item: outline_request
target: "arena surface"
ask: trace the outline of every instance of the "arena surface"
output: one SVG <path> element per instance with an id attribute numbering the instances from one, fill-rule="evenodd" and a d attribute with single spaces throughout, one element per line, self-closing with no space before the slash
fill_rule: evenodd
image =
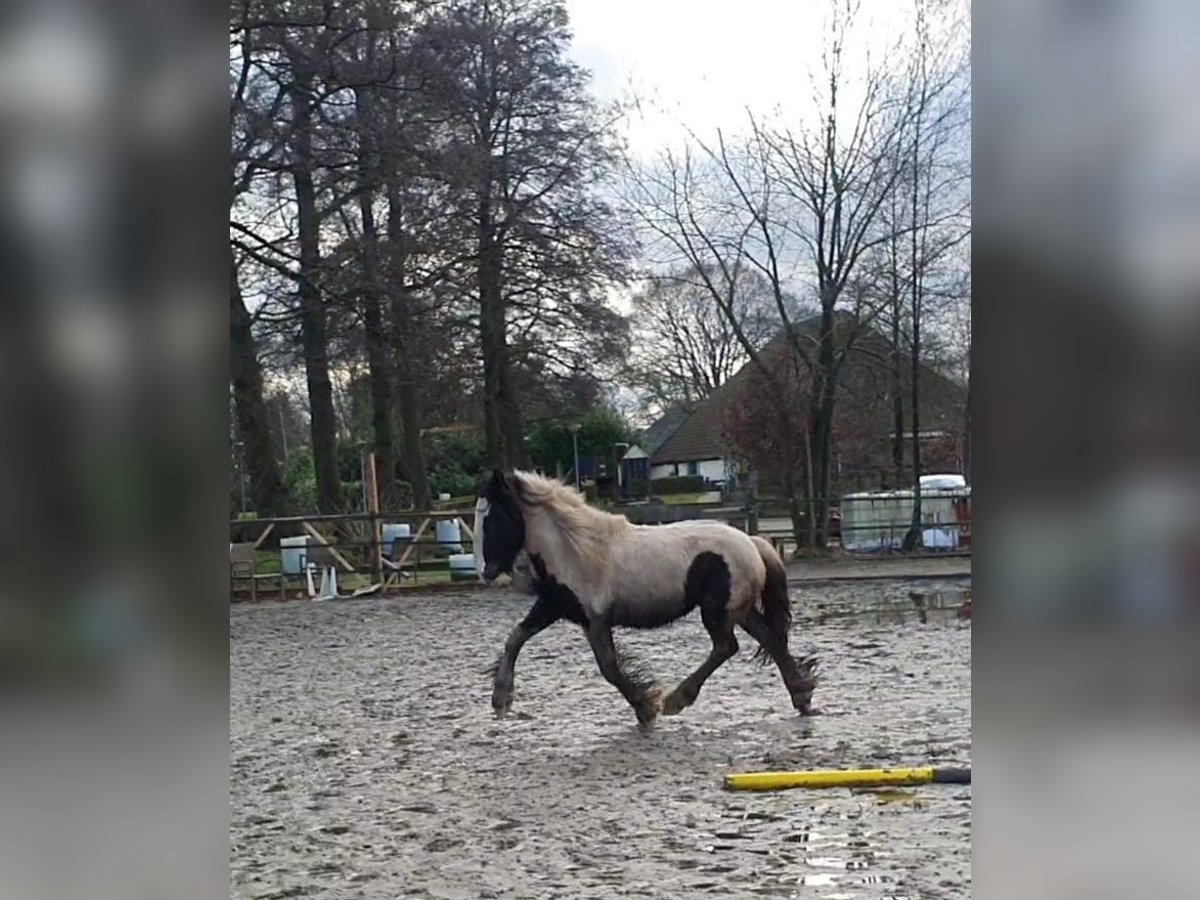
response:
<path id="1" fill-rule="evenodd" d="M 839 789 L 752 794 L 725 792 L 720 780 L 727 771 L 970 764 L 970 623 L 957 610 L 969 580 L 938 582 L 873 581 L 794 586 L 794 652 L 819 654 L 824 677 L 814 701 L 827 715 L 808 720 L 795 715 L 775 670 L 750 663 L 754 642 L 740 631 L 741 652 L 710 679 L 695 706 L 643 733 L 620 695 L 601 678 L 582 633 L 562 622 L 528 643 L 516 667 L 516 698 L 509 718 L 497 721 L 491 711 L 488 668 L 530 599 L 498 590 L 407 594 L 395 598 L 232 606 L 230 613 L 231 896 L 239 898 L 560 898 L 663 897 L 929 898 L 970 896 L 971 788 L 939 785 L 875 792 Z M 670 686 L 692 670 L 707 654 L 708 640 L 696 616 L 656 633 L 618 632 L 617 641 Z"/>

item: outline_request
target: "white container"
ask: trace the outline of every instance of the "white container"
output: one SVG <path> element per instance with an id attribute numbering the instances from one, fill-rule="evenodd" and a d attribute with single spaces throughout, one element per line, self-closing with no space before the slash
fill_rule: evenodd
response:
<path id="1" fill-rule="evenodd" d="M 961 490 L 967 487 L 965 477 L 959 474 L 932 474 L 921 476 L 919 480 L 922 491 L 955 490 Z"/>
<path id="2" fill-rule="evenodd" d="M 904 490 L 850 494 L 841 499 L 841 541 L 844 548 L 851 551 L 868 551 L 899 548 L 911 521 L 912 509 L 912 492 Z"/>
<path id="3" fill-rule="evenodd" d="M 281 561 L 282 574 L 298 576 L 304 573 L 307 562 L 307 551 L 310 539 L 308 534 L 294 537 L 285 537 L 280 539 Z"/>
<path id="4" fill-rule="evenodd" d="M 913 492 L 909 490 L 857 493 L 844 496 L 841 502 L 842 545 L 846 550 L 862 552 L 900 548 L 911 524 L 913 508 Z M 922 543 L 924 547 L 943 549 L 956 548 L 959 544 L 959 516 L 955 504 L 970 498 L 971 487 L 927 488 L 922 478 Z"/>
<path id="5" fill-rule="evenodd" d="M 439 493 L 438 497 L 439 501 L 447 501 L 451 499 L 451 494 L 442 492 L 444 493 Z"/>
<path id="6" fill-rule="evenodd" d="M 443 548 L 448 549 L 453 553 L 462 553 L 460 524 L 457 520 L 441 520 L 436 522 L 436 539 Z"/>
<path id="7" fill-rule="evenodd" d="M 473 554 L 456 553 L 449 556 L 449 566 L 451 581 L 475 580 L 478 576 L 475 565 L 475 559 Z"/>
<path id="8" fill-rule="evenodd" d="M 384 523 L 381 527 L 381 534 L 382 552 L 384 556 L 390 559 L 394 548 L 394 542 L 398 539 L 411 539 L 411 526 L 407 523 Z"/>

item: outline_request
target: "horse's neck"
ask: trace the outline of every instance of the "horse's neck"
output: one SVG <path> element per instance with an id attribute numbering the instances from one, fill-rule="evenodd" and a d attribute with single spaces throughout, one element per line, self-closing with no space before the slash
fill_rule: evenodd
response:
<path id="1" fill-rule="evenodd" d="M 549 570 L 558 574 L 560 578 L 569 574 L 585 578 L 593 568 L 602 565 L 607 558 L 609 546 L 619 524 L 608 520 L 614 518 L 596 510 L 586 510 L 582 516 L 566 521 L 561 513 L 546 507 L 537 507 L 527 517 L 527 530 L 526 549 L 531 554 L 538 554 Z"/>

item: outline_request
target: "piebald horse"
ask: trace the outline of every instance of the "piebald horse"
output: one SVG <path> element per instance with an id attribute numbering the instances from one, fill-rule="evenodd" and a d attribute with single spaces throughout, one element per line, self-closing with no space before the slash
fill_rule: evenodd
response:
<path id="1" fill-rule="evenodd" d="M 478 494 L 473 545 L 480 579 L 491 584 L 502 574 L 511 575 L 520 555 L 527 557 L 531 590 L 537 598 L 525 618 L 513 628 L 494 670 L 492 704 L 498 716 L 511 708 L 515 662 L 525 642 L 563 618 L 583 627 L 603 677 L 619 690 L 644 726 L 661 714 L 674 715 L 694 703 L 706 679 L 740 649 L 733 629 L 739 625 L 761 645 L 755 657 L 776 663 L 795 709 L 808 716 L 819 712 L 810 705 L 817 680 L 815 658 L 795 659 L 788 651 L 788 636 L 792 619 L 784 565 L 770 542 L 716 521 L 691 521 L 643 527 L 587 505 L 579 492 L 553 479 L 522 470 L 506 474 L 497 470 Z M 618 654 L 613 642 L 613 627 L 654 628 L 676 621 L 698 607 L 713 648 L 700 666 L 667 694 Z"/>

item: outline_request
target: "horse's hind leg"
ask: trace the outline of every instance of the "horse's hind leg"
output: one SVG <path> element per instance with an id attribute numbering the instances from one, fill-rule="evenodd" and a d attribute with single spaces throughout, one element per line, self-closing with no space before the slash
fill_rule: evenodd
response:
<path id="1" fill-rule="evenodd" d="M 806 715 L 814 715 L 820 712 L 811 706 L 812 695 L 817 683 L 815 659 L 810 658 L 798 661 L 787 649 L 786 638 L 772 631 L 760 611 L 752 608 L 746 614 L 741 625 L 762 647 L 775 663 L 779 670 L 795 709 Z"/>
<path id="2" fill-rule="evenodd" d="M 736 654 L 739 648 L 733 629 L 733 621 L 728 609 L 731 595 L 729 570 L 724 560 L 714 554 L 707 553 L 699 555 L 689 571 L 684 591 L 700 605 L 702 621 L 712 640 L 712 649 L 704 662 L 664 698 L 662 708 L 663 715 L 675 715 L 694 703 L 704 683 L 722 664 Z"/>
<path id="3" fill-rule="evenodd" d="M 723 613 L 719 616 L 707 616 L 702 608 L 702 617 L 713 642 L 713 647 L 705 661 L 666 696 L 662 704 L 662 714 L 667 715 L 675 715 L 694 703 L 704 683 L 721 665 L 737 653 L 739 647 L 727 614 Z"/>

